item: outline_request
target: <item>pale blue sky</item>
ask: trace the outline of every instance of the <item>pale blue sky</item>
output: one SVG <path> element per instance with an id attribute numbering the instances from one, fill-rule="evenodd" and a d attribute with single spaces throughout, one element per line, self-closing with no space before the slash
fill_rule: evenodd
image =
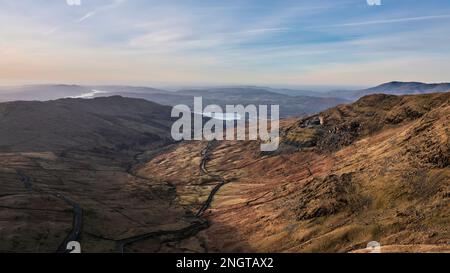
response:
<path id="1" fill-rule="evenodd" d="M 382 6 L 369 6 L 365 0 L 191 0 L 82 0 L 81 5 L 68 5 L 66 0 L 0 0 L 0 84 L 39 83 L 92 83 L 157 85 L 162 84 L 227 84 L 302 85 L 371 85 L 393 80 L 437 82 L 450 81 L 450 2 L 446 0 L 382 0 Z"/>

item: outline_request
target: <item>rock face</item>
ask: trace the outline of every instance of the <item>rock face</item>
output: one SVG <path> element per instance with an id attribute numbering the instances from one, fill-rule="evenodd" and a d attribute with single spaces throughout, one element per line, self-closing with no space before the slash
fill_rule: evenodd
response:
<path id="1" fill-rule="evenodd" d="M 391 128 L 420 118 L 424 115 L 432 110 L 448 103 L 450 98 L 450 93 L 439 93 L 435 94 L 397 97 L 397 96 L 381 94 L 365 96 L 353 104 L 337 106 L 321 113 L 301 120 L 285 132 L 286 140 L 291 144 L 296 144 L 299 146 L 313 146 L 304 144 L 306 143 L 310 144 L 314 142 L 314 146 L 323 151 L 335 151 L 341 148 L 349 145 L 359 138 L 364 137 L 384 129 Z M 323 124 L 320 124 L 320 118 L 327 121 Z M 301 136 L 306 134 L 306 138 Z"/>
<path id="2" fill-rule="evenodd" d="M 414 125 L 411 129 L 407 131 L 407 137 L 406 141 L 408 142 L 407 150 L 412 160 L 424 167 L 429 167 L 448 168 L 450 163 L 450 119 L 449 115 L 450 107 L 447 105 L 442 107 L 439 107 L 425 114 L 418 123 Z"/>
<path id="3" fill-rule="evenodd" d="M 360 201 L 355 194 L 356 191 L 355 186 L 352 182 L 352 174 L 344 174 L 340 176 L 334 174 L 323 178 L 317 178 L 306 184 L 300 192 L 299 203 L 299 207 L 297 208 L 298 220 L 306 220 L 335 214 L 343 210 L 356 210 Z"/>

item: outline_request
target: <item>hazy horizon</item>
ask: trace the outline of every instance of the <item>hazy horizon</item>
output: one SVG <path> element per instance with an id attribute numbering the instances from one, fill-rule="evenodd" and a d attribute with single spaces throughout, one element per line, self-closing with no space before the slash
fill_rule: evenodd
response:
<path id="1" fill-rule="evenodd" d="M 126 84 L 114 83 L 108 84 L 86 83 L 46 82 L 41 83 L 35 82 L 30 83 L 8 84 L 0 84 L 0 88 L 4 89 L 13 88 L 17 88 L 33 86 L 88 86 L 96 87 L 101 86 L 117 86 L 138 87 L 162 89 L 166 91 L 173 91 L 191 89 L 225 88 L 254 88 L 300 90 L 316 92 L 320 92 L 346 90 L 358 90 L 373 87 L 369 85 L 323 85 L 317 84 L 307 85 L 297 84 L 299 85 L 263 84 L 216 84 L 212 83 L 196 84 L 171 84 L 161 83 L 139 84 L 128 83 Z"/>

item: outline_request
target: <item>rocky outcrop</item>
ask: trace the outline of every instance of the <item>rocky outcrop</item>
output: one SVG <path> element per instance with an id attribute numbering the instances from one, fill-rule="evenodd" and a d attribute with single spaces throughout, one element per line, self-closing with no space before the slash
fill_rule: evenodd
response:
<path id="1" fill-rule="evenodd" d="M 284 134 L 285 135 L 284 142 L 299 147 L 314 147 L 318 150 L 324 152 L 332 152 L 349 145 L 358 139 L 375 133 L 388 128 L 392 128 L 421 118 L 432 110 L 444 105 L 448 105 L 450 98 L 450 93 L 436 93 L 436 94 L 409 96 L 398 96 L 381 94 L 371 95 L 362 98 L 353 104 L 336 106 L 317 115 L 312 116 L 299 120 L 297 124 L 288 128 Z"/>
<path id="2" fill-rule="evenodd" d="M 411 160 L 421 167 L 427 167 L 444 168 L 449 167 L 450 161 L 450 106 L 444 106 L 436 109 L 427 114 L 421 119 L 407 132 L 407 136 L 405 140 L 407 153 Z"/>
<path id="3" fill-rule="evenodd" d="M 344 174 L 340 176 L 336 175 L 331 175 L 321 179 L 318 178 L 314 179 L 305 186 L 300 193 L 299 200 L 299 205 L 297 209 L 297 220 L 306 220 L 329 215 L 335 214 L 345 209 L 351 208 L 356 209 L 360 201 L 358 197 L 355 194 L 355 185 L 352 181 L 352 174 Z"/>

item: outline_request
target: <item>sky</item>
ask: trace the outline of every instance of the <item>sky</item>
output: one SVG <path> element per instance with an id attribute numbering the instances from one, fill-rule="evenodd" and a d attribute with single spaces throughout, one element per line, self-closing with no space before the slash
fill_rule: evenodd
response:
<path id="1" fill-rule="evenodd" d="M 0 0 L 0 85 L 45 83 L 164 85 L 237 84 L 266 85 L 293 85 L 368 86 L 390 81 L 450 82 L 450 0 L 381 0 L 381 5 L 369 5 L 367 0 L 119 0 Z"/>

